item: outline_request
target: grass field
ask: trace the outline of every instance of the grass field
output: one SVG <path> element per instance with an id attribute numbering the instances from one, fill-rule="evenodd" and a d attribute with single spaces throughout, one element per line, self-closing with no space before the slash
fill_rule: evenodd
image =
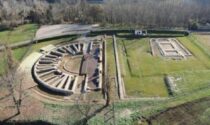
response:
<path id="1" fill-rule="evenodd" d="M 113 44 L 112 39 L 108 39 L 107 42 L 106 46 L 107 44 L 107 62 L 108 60 L 107 64 L 109 76 L 114 77 L 115 77 L 116 70 L 115 65 L 115 60 L 114 55 Z"/>
<path id="2" fill-rule="evenodd" d="M 197 46 L 203 50 L 204 53 L 205 51 L 206 55 L 208 55 L 210 58 L 210 35 L 202 35 L 194 33 L 194 34 L 190 36 L 192 36 L 191 39 L 195 41 L 197 41 Z"/>
<path id="3" fill-rule="evenodd" d="M 39 49 L 50 44 L 52 44 L 56 45 L 60 43 L 71 41 L 76 38 L 74 35 L 73 37 L 65 38 L 51 40 L 43 41 L 39 43 L 35 44 L 31 46 L 23 47 L 16 49 L 12 50 L 12 52 L 13 56 L 16 61 L 17 62 L 21 62 L 21 61 L 23 58 L 31 53 L 37 51 L 35 52 L 39 52 Z M 0 58 L 0 75 L 3 74 L 4 70 L 3 66 L 4 67 L 6 62 L 3 60 L 6 58 Z M 3 57 L 4 55 L 4 53 L 2 52 L 0 52 L 0 56 Z"/>
<path id="4" fill-rule="evenodd" d="M 118 45 L 119 56 L 122 74 L 125 84 L 127 96 L 138 97 L 169 97 L 168 92 L 164 80 L 164 76 L 167 74 L 176 77 L 181 77 L 181 80 L 177 81 L 176 83 L 179 90 L 173 97 L 165 100 L 141 100 L 131 101 L 131 100 L 115 102 L 115 108 L 116 124 L 121 125 L 127 125 L 139 120 L 139 116 L 144 116 L 148 118 L 152 115 L 171 107 L 177 106 L 177 107 L 159 116 L 152 121 L 152 125 L 161 125 L 190 124 L 209 124 L 210 111 L 209 106 L 210 102 L 209 98 L 194 103 L 188 103 L 184 105 L 176 106 L 181 104 L 205 97 L 210 96 L 210 47 L 207 42 L 209 38 L 205 38 L 202 36 L 193 35 L 186 37 L 181 37 L 177 38 L 186 48 L 190 50 L 193 56 L 186 60 L 177 61 L 165 59 L 161 57 L 152 57 L 149 42 L 149 38 L 139 39 L 133 39 L 119 38 L 117 39 Z M 45 104 L 43 114 L 38 116 L 38 120 L 49 121 L 55 124 L 72 124 L 77 122 L 78 118 L 82 118 L 84 116 L 73 106 L 65 106 L 49 104 Z M 26 56 L 32 52 L 37 51 L 42 47 L 51 44 L 59 44 L 66 41 L 70 41 L 74 38 L 62 38 L 64 39 L 44 41 L 33 45 L 34 46 L 25 47 L 13 50 L 14 57 L 17 61 L 21 61 Z M 108 73 L 111 78 L 114 78 L 116 74 L 115 62 L 112 39 L 107 39 L 107 51 Z M 89 124 L 104 124 L 104 116 L 103 113 L 95 116 L 91 119 Z M 5 63 L 4 58 L 0 58 L 0 76 L 3 71 Z M 113 80 L 111 84 L 115 86 L 115 82 Z M 13 40 L 11 43 L 15 42 L 15 34 Z M 130 111 L 132 115 L 126 115 Z M 0 53 L 0 57 L 4 56 Z M 49 114 L 47 116 L 45 111 Z M 95 104 L 93 107 L 96 108 Z"/>
<path id="5" fill-rule="evenodd" d="M 13 56 L 16 61 L 17 62 L 21 61 L 24 56 L 27 52 L 29 48 L 30 47 L 22 47 L 24 48 L 20 48 L 13 50 L 12 51 Z M 4 67 L 6 63 L 5 58 L 6 60 L 4 53 L 2 52 L 0 52 L 0 57 L 3 57 L 1 58 L 0 59 L 0 76 L 4 71 Z"/>
<path id="6" fill-rule="evenodd" d="M 23 25 L 13 29 L 14 30 L 1 31 L 0 34 L 0 44 L 5 43 L 10 44 L 23 41 L 27 40 L 31 40 L 34 36 L 38 27 L 36 24 L 25 24 L 27 25 Z"/>
<path id="7" fill-rule="evenodd" d="M 0 34 L 0 44 L 10 44 L 20 42 L 27 40 L 31 40 L 34 36 L 36 32 L 37 28 L 38 30 L 38 25 L 34 24 L 26 24 L 15 28 L 12 30 L 1 31 Z M 13 55 L 13 56 L 17 61 L 18 62 L 23 58 L 27 51 L 28 51 L 29 47 L 21 47 L 23 48 L 19 48 L 12 51 Z M 4 72 L 4 68 L 6 61 L 5 63 L 4 58 L 0 58 L 0 75 Z M 0 51 L 0 56 L 2 57 L 5 55 L 1 52 Z"/>
<path id="8" fill-rule="evenodd" d="M 203 87 L 207 87 L 210 81 L 210 78 L 207 76 L 210 76 L 210 59 L 207 53 L 200 47 L 196 44 L 200 44 L 196 40 L 192 41 L 192 36 L 188 37 L 183 37 L 177 38 L 182 44 L 192 52 L 193 56 L 185 60 L 181 60 L 177 61 L 173 60 L 165 59 L 162 57 L 155 57 L 151 55 L 151 52 L 148 38 L 140 39 L 126 40 L 128 39 L 118 39 L 119 54 L 121 64 L 122 74 L 125 84 L 126 89 L 126 93 L 130 96 L 151 97 L 158 97 L 156 96 L 164 97 L 168 97 L 168 92 L 164 80 L 164 75 L 170 75 L 183 78 L 177 82 L 178 88 L 181 90 L 176 94 L 181 94 L 189 91 L 193 91 L 199 89 Z"/>
<path id="9" fill-rule="evenodd" d="M 156 117 L 151 120 L 151 125 L 208 125 L 210 121 L 209 119 L 210 115 L 210 107 L 209 109 L 210 102 L 210 98 L 204 98 L 188 103 L 184 104 L 168 110 L 168 111 L 165 112 L 156 116 Z"/>
<path id="10" fill-rule="evenodd" d="M 203 46 L 207 47 L 207 48 L 209 51 L 210 53 L 210 35 L 204 35 L 194 34 L 194 36 Z"/>
<path id="11" fill-rule="evenodd" d="M 114 99 L 118 99 L 118 94 L 116 89 L 115 80 L 114 78 L 116 77 L 116 69 L 115 60 L 114 53 L 113 44 L 113 40 L 110 38 L 106 40 L 106 50 L 107 54 L 106 52 L 107 58 L 107 71 L 109 76 L 110 86 L 110 96 L 111 100 Z"/>

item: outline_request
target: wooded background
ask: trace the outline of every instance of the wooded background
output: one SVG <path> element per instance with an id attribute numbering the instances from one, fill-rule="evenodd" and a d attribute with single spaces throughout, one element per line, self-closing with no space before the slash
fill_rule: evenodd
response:
<path id="1" fill-rule="evenodd" d="M 134 26 L 150 28 L 158 28 L 165 27 L 163 28 L 182 27 L 195 27 L 197 23 L 203 24 L 210 23 L 210 0 L 105 0 L 105 2 L 101 4 L 89 4 L 84 0 L 0 0 L 0 19 L 1 29 L 2 29 L 28 22 L 43 24 L 71 23 L 81 23 L 86 24 L 90 23 L 113 24 L 119 24 L 129 26 Z"/>

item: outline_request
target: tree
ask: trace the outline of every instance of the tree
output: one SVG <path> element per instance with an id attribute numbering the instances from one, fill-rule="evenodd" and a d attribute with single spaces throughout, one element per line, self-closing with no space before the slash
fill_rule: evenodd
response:
<path id="1" fill-rule="evenodd" d="M 195 21 L 190 21 L 189 23 L 189 27 L 187 27 L 191 30 L 197 30 L 198 28 L 198 23 Z"/>
<path id="2" fill-rule="evenodd" d="M 103 109 L 107 106 L 103 106 L 99 104 L 98 104 L 94 97 L 90 95 L 87 93 L 81 93 L 78 97 L 77 101 L 76 102 L 75 106 L 77 110 L 77 116 L 79 113 L 80 117 L 78 121 L 76 121 L 78 122 L 73 124 L 78 125 L 76 124 L 80 125 L 87 125 L 88 121 L 89 120 L 95 116 L 102 111 L 103 111 Z"/>
<path id="3" fill-rule="evenodd" d="M 17 114 L 20 114 L 20 108 L 22 101 L 22 97 L 23 91 L 22 87 L 23 77 L 24 75 L 20 72 L 17 70 L 18 66 L 18 64 L 14 59 L 12 55 L 12 53 L 11 48 L 6 45 L 5 46 L 5 50 L 6 62 L 4 74 L 1 77 L 1 79 L 0 84 L 1 84 L 5 85 L 9 92 L 9 96 L 10 94 L 15 105 L 17 112 Z"/>

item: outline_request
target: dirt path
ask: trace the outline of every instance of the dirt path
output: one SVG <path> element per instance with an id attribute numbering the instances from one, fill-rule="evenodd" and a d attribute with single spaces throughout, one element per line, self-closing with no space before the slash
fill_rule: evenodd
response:
<path id="1" fill-rule="evenodd" d="M 89 32 L 90 32 L 90 30 L 95 26 L 91 25 L 85 25 L 69 24 L 61 24 L 59 25 L 49 25 L 43 26 L 39 29 L 38 30 L 35 37 L 35 40 L 39 40 L 55 37 L 68 35 L 79 34 L 85 34 Z"/>
<path id="2" fill-rule="evenodd" d="M 118 90 L 120 99 L 124 99 L 125 95 L 124 83 L 123 82 L 121 76 L 121 72 L 119 59 L 118 54 L 117 43 L 115 35 L 114 34 L 113 39 L 114 53 L 116 66 L 117 80 L 118 86 Z"/>

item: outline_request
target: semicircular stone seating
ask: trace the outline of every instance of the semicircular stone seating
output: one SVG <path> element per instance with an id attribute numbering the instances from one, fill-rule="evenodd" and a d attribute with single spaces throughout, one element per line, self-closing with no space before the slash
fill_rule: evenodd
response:
<path id="1" fill-rule="evenodd" d="M 68 74 L 63 72 L 58 68 L 62 60 L 62 57 L 69 55 L 74 56 L 83 54 L 85 48 L 86 48 L 84 43 L 74 43 L 64 46 L 62 46 L 52 50 L 44 55 L 35 63 L 33 71 L 35 78 L 40 84 L 49 89 L 55 92 L 66 94 L 71 94 L 75 93 L 76 86 L 78 81 L 78 76 L 74 74 Z"/>

